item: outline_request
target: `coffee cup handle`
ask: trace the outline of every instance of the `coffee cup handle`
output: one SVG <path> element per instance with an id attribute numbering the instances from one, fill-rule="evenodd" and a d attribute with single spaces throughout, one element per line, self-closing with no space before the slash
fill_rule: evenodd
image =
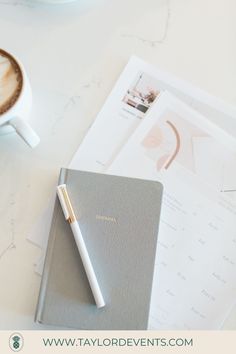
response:
<path id="1" fill-rule="evenodd" d="M 40 141 L 40 139 L 36 133 L 34 131 L 29 124 L 22 119 L 18 117 L 15 117 L 9 121 L 9 124 L 14 127 L 14 128 L 20 137 L 32 148 L 36 147 Z"/>

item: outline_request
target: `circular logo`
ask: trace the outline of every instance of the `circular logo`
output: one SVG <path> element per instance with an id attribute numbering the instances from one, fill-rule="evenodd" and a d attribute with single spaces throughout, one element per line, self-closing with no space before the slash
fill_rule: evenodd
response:
<path id="1" fill-rule="evenodd" d="M 24 342 L 22 335 L 19 333 L 14 333 L 10 336 L 9 341 L 9 345 L 11 350 L 15 352 L 18 352 L 23 348 Z"/>

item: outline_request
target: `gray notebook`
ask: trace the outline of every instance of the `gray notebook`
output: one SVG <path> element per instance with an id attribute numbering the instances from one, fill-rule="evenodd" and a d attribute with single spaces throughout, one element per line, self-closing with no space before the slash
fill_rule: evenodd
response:
<path id="1" fill-rule="evenodd" d="M 69 224 L 65 220 L 59 201 L 56 199 L 43 275 L 36 314 L 36 321 L 46 324 L 78 329 L 119 330 L 139 330 L 147 328 L 158 232 L 162 192 L 162 185 L 158 182 L 86 172 L 74 170 L 62 169 L 59 180 L 59 184 L 66 183 L 67 187 L 96 275 L 106 303 L 105 308 L 97 309 Z"/>

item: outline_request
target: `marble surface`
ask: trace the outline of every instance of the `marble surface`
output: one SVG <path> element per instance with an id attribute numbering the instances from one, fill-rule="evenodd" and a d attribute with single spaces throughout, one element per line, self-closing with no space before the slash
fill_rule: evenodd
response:
<path id="1" fill-rule="evenodd" d="M 15 54 L 22 60 L 30 77 L 34 98 L 34 103 L 30 121 L 41 138 L 41 144 L 32 151 L 14 133 L 0 137 L 0 180 L 1 184 L 0 213 L 0 329 L 38 329 L 47 328 L 33 323 L 40 281 L 40 277 L 34 273 L 34 263 L 41 251 L 25 239 L 41 212 L 51 194 L 60 168 L 67 165 L 90 126 L 119 74 L 131 55 L 135 54 L 155 65 L 185 79 L 215 95 L 231 103 L 236 104 L 236 54 L 235 39 L 236 23 L 235 19 L 236 7 L 235 0 L 83 0 L 64 5 L 40 5 L 33 1 L 15 0 L 0 0 L 0 39 L 1 47 Z M 236 329 L 236 309 L 233 309 L 224 325 L 224 329 Z M 236 122 L 226 123 L 222 121 L 219 125 L 232 132 L 236 137 Z"/>

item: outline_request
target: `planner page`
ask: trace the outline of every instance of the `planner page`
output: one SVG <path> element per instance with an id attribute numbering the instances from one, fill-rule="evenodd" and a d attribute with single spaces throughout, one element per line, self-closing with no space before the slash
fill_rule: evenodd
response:
<path id="1" fill-rule="evenodd" d="M 165 92 L 153 106 L 110 167 L 108 173 L 125 176 L 161 181 L 164 186 L 164 195 L 161 214 L 161 221 L 159 233 L 149 323 L 149 329 L 219 329 L 234 303 L 236 298 L 236 140 L 216 126 L 203 116 L 170 94 Z"/>
<path id="2" fill-rule="evenodd" d="M 232 126 L 232 119 L 236 118 L 236 108 L 226 103 L 215 97 L 183 80 L 176 77 L 145 62 L 139 58 L 132 56 L 117 81 L 97 117 L 74 156 L 70 164 L 70 168 L 90 171 L 95 172 L 105 172 L 130 136 L 146 116 L 152 106 L 158 99 L 160 94 L 163 90 L 167 90 L 211 120 L 217 123 Z"/>

